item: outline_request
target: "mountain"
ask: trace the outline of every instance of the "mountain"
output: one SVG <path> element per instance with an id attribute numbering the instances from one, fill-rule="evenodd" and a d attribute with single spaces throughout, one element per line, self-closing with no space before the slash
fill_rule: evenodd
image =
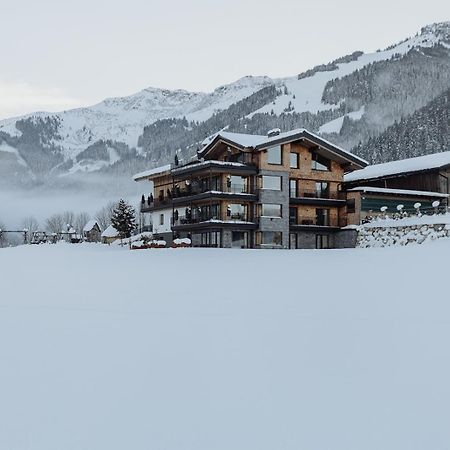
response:
<path id="1" fill-rule="evenodd" d="M 193 155 L 204 139 L 222 129 L 261 134 L 276 126 L 284 130 L 303 126 L 341 145 L 362 152 L 365 144 L 371 142 L 389 127 L 408 117 L 450 88 L 450 21 L 424 27 L 417 35 L 385 49 L 369 54 L 357 51 L 292 77 L 275 79 L 249 76 L 208 93 L 164 90 L 151 87 L 131 96 L 108 99 L 94 106 L 55 113 L 40 112 L 0 121 L 0 178 L 10 183 L 34 185 L 40 183 L 71 183 L 75 178 L 85 180 L 94 175 L 103 174 L 126 178 L 145 167 L 170 162 L 177 151 L 180 159 L 185 159 Z"/>
<path id="2" fill-rule="evenodd" d="M 408 117 L 387 128 L 379 137 L 371 138 L 363 144 L 362 143 L 353 149 L 355 153 L 373 163 L 379 163 L 446 151 L 450 150 L 450 89 L 449 89 Z"/>

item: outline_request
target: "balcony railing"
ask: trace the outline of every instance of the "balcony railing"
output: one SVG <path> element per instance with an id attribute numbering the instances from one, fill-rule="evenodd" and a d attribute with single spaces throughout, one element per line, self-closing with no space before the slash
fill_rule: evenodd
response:
<path id="1" fill-rule="evenodd" d="M 231 221 L 229 222 L 238 221 L 243 221 L 247 222 L 249 217 L 245 214 L 232 214 L 224 220 L 220 217 L 216 215 L 202 215 L 194 217 L 186 216 L 180 216 L 172 221 L 172 225 L 175 226 L 195 224 L 215 220 L 224 222 Z"/>
<path id="2" fill-rule="evenodd" d="M 174 227 L 175 226 L 184 225 L 195 224 L 208 221 L 211 220 L 220 220 L 220 217 L 216 215 L 201 215 L 199 216 L 194 216 L 196 217 L 188 216 L 180 216 L 172 221 Z"/>
<path id="3" fill-rule="evenodd" d="M 329 226 L 334 227 L 338 226 L 338 224 L 333 222 L 337 222 L 329 219 L 319 218 L 310 218 L 295 220 L 294 218 L 290 218 L 289 222 L 291 226 L 292 225 L 311 226 Z"/>
<path id="4" fill-rule="evenodd" d="M 244 184 L 226 184 L 218 183 L 220 184 L 215 184 L 203 186 L 199 186 L 191 185 L 188 187 L 181 189 L 179 188 L 174 190 L 173 195 L 174 198 L 181 198 L 204 193 L 214 191 L 235 194 L 252 194 L 254 191 Z"/>
<path id="5" fill-rule="evenodd" d="M 290 198 L 309 198 L 328 199 L 332 199 L 334 200 L 339 199 L 343 199 L 342 193 L 337 191 L 321 190 L 304 190 L 306 189 L 295 191 L 297 190 L 290 189 Z"/>
<path id="6" fill-rule="evenodd" d="M 146 202 L 141 202 L 141 211 L 146 210 L 151 208 L 155 208 L 163 206 L 170 206 L 172 201 L 172 199 L 168 197 L 162 197 L 164 198 L 160 198 L 152 199 L 148 198 L 144 201 Z"/>

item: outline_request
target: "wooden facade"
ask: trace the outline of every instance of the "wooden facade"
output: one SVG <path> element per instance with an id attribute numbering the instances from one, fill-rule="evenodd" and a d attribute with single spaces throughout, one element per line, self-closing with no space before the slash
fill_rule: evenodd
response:
<path id="1" fill-rule="evenodd" d="M 200 152 L 198 161 L 158 173 L 154 172 L 145 179 L 153 182 L 153 192 L 143 198 L 141 213 L 152 213 L 153 231 L 168 241 L 175 237 L 190 237 L 193 245 L 204 246 L 263 248 L 318 248 L 339 246 L 336 236 L 347 223 L 345 198 L 342 191 L 343 175 L 347 171 L 365 167 L 363 161 L 307 132 L 302 130 L 270 138 L 256 136 L 254 140 L 262 140 L 258 145 L 248 144 L 253 136 L 222 133 Z M 170 226 L 171 235 L 158 232 L 155 222 L 162 220 L 162 212 L 170 210 L 172 214 Z"/>

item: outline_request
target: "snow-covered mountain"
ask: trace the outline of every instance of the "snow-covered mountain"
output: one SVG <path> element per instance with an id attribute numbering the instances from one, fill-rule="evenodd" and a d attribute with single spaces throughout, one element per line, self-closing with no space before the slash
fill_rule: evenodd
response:
<path id="1" fill-rule="evenodd" d="M 112 98 L 93 106 L 55 113 L 40 112 L 0 121 L 0 175 L 25 180 L 35 177 L 62 176 L 79 172 L 110 171 L 128 176 L 129 172 L 143 165 L 157 164 L 171 159 L 176 149 L 187 154 L 207 136 L 223 128 L 262 133 L 275 126 L 286 129 L 301 125 L 326 135 L 340 144 L 350 147 L 382 132 L 396 121 L 422 107 L 450 87 L 450 21 L 425 27 L 417 35 L 384 50 L 368 54 L 356 52 L 298 75 L 279 79 L 249 76 L 208 93 L 148 88 L 128 97 Z"/>
<path id="2" fill-rule="evenodd" d="M 150 87 L 130 96 L 106 99 L 97 105 L 55 113 L 37 112 L 18 118 L 13 118 L 0 121 L 0 131 L 4 131 L 12 136 L 20 136 L 21 132 L 16 127 L 17 120 L 52 117 L 59 121 L 58 132 L 60 138 L 52 141 L 62 148 L 65 157 L 72 158 L 93 143 L 99 140 L 111 140 L 125 143 L 130 147 L 137 147 L 138 138 L 142 133 L 144 127 L 158 120 L 173 117 L 186 117 L 190 120 L 202 121 L 210 117 L 216 111 L 226 109 L 232 104 L 252 94 L 273 81 L 267 77 L 256 77 L 248 76 L 230 84 L 218 88 L 211 93 L 191 92 L 183 90 L 169 90 Z"/>

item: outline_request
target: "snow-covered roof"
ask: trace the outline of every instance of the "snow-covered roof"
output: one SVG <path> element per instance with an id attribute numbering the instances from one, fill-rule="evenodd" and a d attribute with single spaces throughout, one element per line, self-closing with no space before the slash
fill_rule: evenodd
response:
<path id="1" fill-rule="evenodd" d="M 83 229 L 84 232 L 88 232 L 93 230 L 92 229 L 97 225 L 98 227 L 98 225 L 97 221 L 93 219 L 93 220 L 88 221 L 85 225 Z"/>
<path id="2" fill-rule="evenodd" d="M 386 188 L 372 187 L 367 187 L 361 186 L 363 187 L 357 187 L 347 190 L 350 191 L 358 191 L 370 193 L 378 193 L 398 195 L 422 196 L 427 197 L 448 198 L 450 194 L 445 194 L 436 192 L 424 191 L 411 190 L 397 189 Z"/>
<path id="3" fill-rule="evenodd" d="M 241 133 L 221 132 L 216 135 L 216 137 L 219 136 L 225 139 L 231 141 L 243 147 L 255 147 L 263 142 L 267 140 L 267 136 L 259 135 L 253 135 Z"/>
<path id="4" fill-rule="evenodd" d="M 350 182 L 371 179 L 400 174 L 427 170 L 439 168 L 450 165 L 450 151 L 444 152 L 406 159 L 368 166 L 363 169 L 355 171 L 344 176 L 344 182 Z"/>
<path id="5" fill-rule="evenodd" d="M 147 178 L 151 176 L 162 174 L 171 170 L 171 166 L 170 164 L 162 166 L 158 167 L 144 171 L 133 176 L 134 181 L 138 181 Z"/>
<path id="6" fill-rule="evenodd" d="M 104 237 L 119 237 L 120 234 L 119 233 L 113 226 L 114 225 L 110 225 L 109 227 L 105 229 L 101 236 Z"/>
<path id="7" fill-rule="evenodd" d="M 244 148 L 252 148 L 258 150 L 263 150 L 267 148 L 271 145 L 276 145 L 299 139 L 305 139 L 331 151 L 338 155 L 351 161 L 360 166 L 365 166 L 369 163 L 361 158 L 341 148 L 317 135 L 302 128 L 298 128 L 287 132 L 280 133 L 271 137 L 259 135 L 253 135 L 241 133 L 233 133 L 221 131 L 198 153 L 205 154 L 209 149 L 213 147 L 218 140 L 223 139 Z"/>
<path id="8" fill-rule="evenodd" d="M 174 174 L 187 171 L 193 168 L 197 169 L 197 168 L 201 167 L 216 166 L 221 166 L 236 167 L 245 168 L 249 167 L 245 164 L 237 162 L 226 161 L 212 160 L 206 160 L 206 161 L 189 164 L 171 169 Z"/>

